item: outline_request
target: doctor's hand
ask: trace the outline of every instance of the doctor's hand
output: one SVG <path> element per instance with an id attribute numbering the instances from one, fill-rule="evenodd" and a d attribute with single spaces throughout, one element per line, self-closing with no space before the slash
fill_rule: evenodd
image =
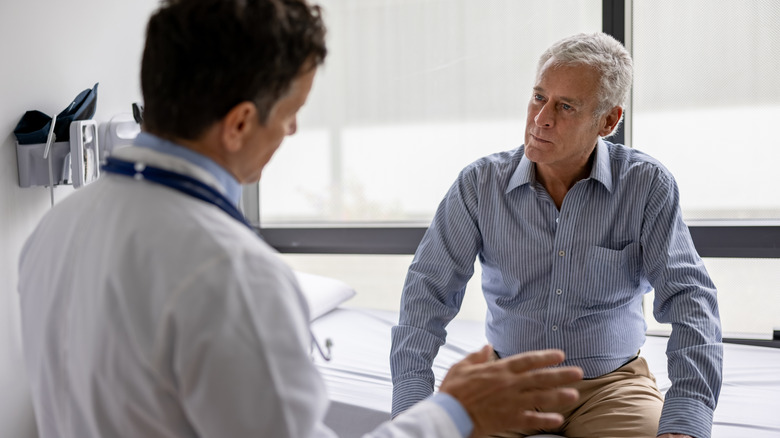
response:
<path id="1" fill-rule="evenodd" d="M 573 403 L 580 397 L 576 389 L 560 387 L 581 380 L 584 374 L 579 367 L 567 367 L 547 368 L 564 361 L 564 353 L 559 350 L 545 350 L 524 353 L 493 361 L 493 349 L 487 345 L 479 351 L 471 354 L 451 367 L 440 386 L 439 391 L 450 395 L 457 399 L 468 413 L 474 424 L 473 437 L 482 436 L 514 429 L 538 428 L 542 429 L 556 427 L 563 422 L 562 415 L 555 413 L 537 412 L 565 406 Z"/>

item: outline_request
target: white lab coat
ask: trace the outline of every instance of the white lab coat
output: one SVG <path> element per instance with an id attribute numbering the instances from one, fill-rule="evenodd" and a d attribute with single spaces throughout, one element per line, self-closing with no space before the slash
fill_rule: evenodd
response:
<path id="1" fill-rule="evenodd" d="M 76 438 L 105 437 L 331 437 L 335 435 L 321 423 L 329 406 L 323 382 L 309 356 L 310 338 L 306 305 L 291 270 L 279 259 L 275 251 L 243 225 L 214 206 L 161 185 L 117 175 L 104 175 L 96 182 L 70 195 L 48 213 L 28 240 L 21 254 L 19 289 L 22 310 L 24 351 L 40 436 Z M 454 424 L 439 406 L 427 402 L 366 436 L 385 437 L 458 437 Z M 142 148 L 117 149 L 115 156 L 185 173 L 217 187 L 215 179 L 204 170 L 184 160 Z"/>

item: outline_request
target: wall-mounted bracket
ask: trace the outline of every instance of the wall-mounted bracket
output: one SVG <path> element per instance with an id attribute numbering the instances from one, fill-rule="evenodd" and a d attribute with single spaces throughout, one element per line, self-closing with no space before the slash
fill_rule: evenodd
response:
<path id="1" fill-rule="evenodd" d="M 49 138 L 50 143 L 28 144 L 16 144 L 19 179 L 20 187 L 51 186 L 67 184 L 73 184 L 77 188 L 89 183 L 99 176 L 99 151 L 97 124 L 94 120 L 81 120 L 70 123 L 70 140 L 66 142 L 56 142 L 51 134 Z"/>

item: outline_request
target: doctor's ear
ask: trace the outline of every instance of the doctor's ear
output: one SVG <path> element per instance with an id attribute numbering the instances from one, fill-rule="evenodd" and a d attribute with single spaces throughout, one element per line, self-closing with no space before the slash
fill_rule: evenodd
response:
<path id="1" fill-rule="evenodd" d="M 258 124 L 258 110 L 253 102 L 245 101 L 238 104 L 229 111 L 222 119 L 222 128 L 221 137 L 223 145 L 226 151 L 233 153 L 240 150 L 251 134 L 252 127 Z"/>

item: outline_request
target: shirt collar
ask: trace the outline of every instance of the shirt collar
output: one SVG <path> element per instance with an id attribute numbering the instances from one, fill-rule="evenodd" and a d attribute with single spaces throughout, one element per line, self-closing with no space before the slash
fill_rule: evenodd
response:
<path id="1" fill-rule="evenodd" d="M 610 155 L 606 142 L 601 138 L 599 138 L 596 149 L 596 155 L 590 177 L 595 180 L 600 182 L 610 192 L 612 192 L 613 184 L 612 184 Z"/>
<path id="2" fill-rule="evenodd" d="M 596 155 L 593 164 L 589 178 L 597 181 L 604 185 L 607 190 L 611 192 L 612 190 L 611 167 L 608 148 L 604 140 L 599 137 L 595 150 Z M 521 160 L 510 179 L 505 193 L 509 193 L 516 188 L 536 181 L 534 164 L 523 154 Z"/>
<path id="3" fill-rule="evenodd" d="M 238 205 L 241 195 L 242 189 L 239 183 L 229 172 L 212 160 L 207 157 L 192 150 L 154 135 L 147 132 L 140 132 L 133 143 L 136 146 L 147 148 L 183 159 L 204 169 L 216 179 L 225 191 L 225 195 L 234 205 Z"/>

